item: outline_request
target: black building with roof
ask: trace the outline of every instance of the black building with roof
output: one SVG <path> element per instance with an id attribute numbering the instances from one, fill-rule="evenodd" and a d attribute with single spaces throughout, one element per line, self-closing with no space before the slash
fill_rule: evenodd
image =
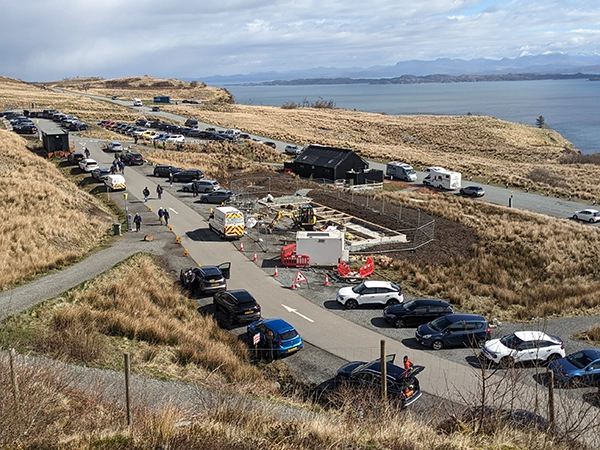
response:
<path id="1" fill-rule="evenodd" d="M 372 170 L 368 169 L 368 162 L 351 150 L 310 144 L 296 158 L 294 161 L 287 165 L 292 172 L 302 177 L 317 179 L 325 179 L 333 181 L 338 180 L 352 180 L 352 184 L 364 184 L 368 182 L 383 182 L 383 171 L 379 170 Z"/>

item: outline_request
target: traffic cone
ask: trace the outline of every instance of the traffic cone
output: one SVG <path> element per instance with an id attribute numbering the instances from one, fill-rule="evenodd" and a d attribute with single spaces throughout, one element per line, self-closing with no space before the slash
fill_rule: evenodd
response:
<path id="1" fill-rule="evenodd" d="M 296 288 L 296 283 L 294 282 L 292 283 L 290 288 L 293 290 L 297 289 Z"/>
<path id="2" fill-rule="evenodd" d="M 188 250 L 186 249 L 184 249 L 184 253 L 183 253 L 185 257 L 186 255 L 186 258 L 189 254 Z"/>
<path id="3" fill-rule="evenodd" d="M 240 245 L 239 250 L 243 252 L 244 251 L 244 247 L 243 242 L 240 242 Z"/>
<path id="4" fill-rule="evenodd" d="M 275 267 L 273 276 L 276 277 L 278 276 L 278 268 L 276 265 Z"/>
<path id="5" fill-rule="evenodd" d="M 329 286 L 329 281 L 328 274 L 326 274 L 324 284 L 324 286 L 327 286 L 325 287 Z"/>
<path id="6" fill-rule="evenodd" d="M 254 253 L 253 260 L 255 263 L 258 259 L 257 260 L 257 255 L 256 251 Z"/>
<path id="7" fill-rule="evenodd" d="M 179 237 L 177 235 L 175 238 L 175 242 L 178 244 L 182 243 L 181 242 Z"/>

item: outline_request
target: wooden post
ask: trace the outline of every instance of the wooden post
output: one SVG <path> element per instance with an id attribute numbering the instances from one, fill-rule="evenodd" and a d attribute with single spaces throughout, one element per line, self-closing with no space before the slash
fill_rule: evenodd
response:
<path id="1" fill-rule="evenodd" d="M 130 358 L 129 353 L 124 353 L 125 374 L 126 406 L 126 415 L 127 425 L 130 426 L 131 424 L 131 420 L 130 397 Z"/>
<path id="2" fill-rule="evenodd" d="M 381 396 L 383 400 L 387 400 L 387 373 L 386 356 L 386 352 L 385 347 L 386 349 L 385 341 L 383 338 L 380 342 L 380 355 L 381 377 Z"/>
<path id="3" fill-rule="evenodd" d="M 550 427 L 552 434 L 555 430 L 555 418 L 554 395 L 554 378 L 552 369 L 547 371 L 548 395 L 548 416 L 550 424 Z"/>
<path id="4" fill-rule="evenodd" d="M 15 367 L 15 349 L 11 348 L 9 352 L 10 370 L 11 379 L 13 391 L 14 399 L 17 411 L 20 410 L 20 398 L 18 384 Z"/>

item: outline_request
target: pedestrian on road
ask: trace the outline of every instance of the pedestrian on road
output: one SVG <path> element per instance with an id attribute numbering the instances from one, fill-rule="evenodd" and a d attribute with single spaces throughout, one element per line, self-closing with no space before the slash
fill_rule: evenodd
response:
<path id="1" fill-rule="evenodd" d="M 125 164 L 121 161 L 119 161 L 118 164 L 121 174 L 124 174 Z"/>
<path id="2" fill-rule="evenodd" d="M 167 225 L 168 227 L 169 223 L 168 224 L 170 216 L 170 215 L 167 208 L 163 209 L 163 217 L 165 221 L 165 225 Z"/>
<path id="3" fill-rule="evenodd" d="M 133 220 L 136 228 L 136 232 L 138 232 L 140 231 L 142 219 L 138 212 L 136 213 Z"/>
<path id="4" fill-rule="evenodd" d="M 169 180 L 170 186 L 172 186 L 173 180 L 173 174 L 171 170 L 169 172 Z"/>
<path id="5" fill-rule="evenodd" d="M 161 225 L 163 224 L 164 216 L 164 211 L 162 207 L 161 206 L 158 210 L 159 222 L 160 220 Z"/>
<path id="6" fill-rule="evenodd" d="M 159 200 L 163 199 L 162 198 L 163 188 L 162 188 L 159 183 L 156 188 L 157 195 Z"/>
<path id="7" fill-rule="evenodd" d="M 148 188 L 149 187 L 145 187 L 143 191 L 144 201 L 147 202 L 149 198 L 150 192 Z"/>
<path id="8" fill-rule="evenodd" d="M 196 197 L 197 197 L 199 192 L 198 187 L 198 185 L 196 181 L 193 181 L 192 184 L 193 192 L 193 196 Z"/>
<path id="9" fill-rule="evenodd" d="M 88 148 L 86 146 L 84 150 L 84 151 L 86 159 L 89 159 L 90 155 L 90 152 Z"/>

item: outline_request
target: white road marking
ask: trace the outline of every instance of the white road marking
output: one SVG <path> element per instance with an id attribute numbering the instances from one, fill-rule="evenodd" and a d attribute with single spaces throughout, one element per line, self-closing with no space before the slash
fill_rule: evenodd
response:
<path id="1" fill-rule="evenodd" d="M 308 317 L 300 313 L 295 309 L 282 304 L 283 307 L 289 312 L 291 312 L 298 315 L 299 316 L 310 322 L 313 322 L 314 324 L 314 321 Z"/>
<path id="2" fill-rule="evenodd" d="M 172 208 L 170 207 L 169 206 L 169 210 L 176 214 L 178 214 L 178 212 Z"/>

